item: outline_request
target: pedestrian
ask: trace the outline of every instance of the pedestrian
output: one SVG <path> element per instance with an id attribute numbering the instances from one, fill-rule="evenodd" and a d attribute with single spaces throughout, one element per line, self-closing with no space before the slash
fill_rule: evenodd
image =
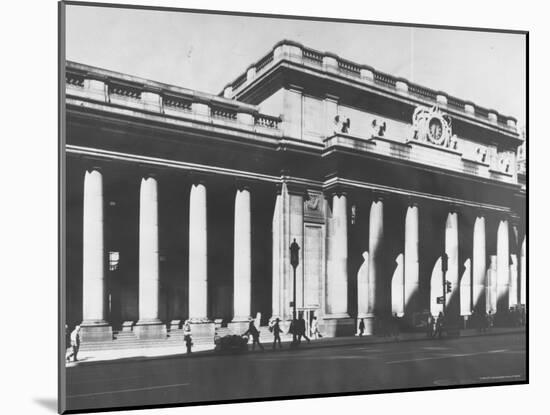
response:
<path id="1" fill-rule="evenodd" d="M 442 338 L 443 331 L 444 327 L 444 316 L 442 312 L 439 312 L 435 325 L 435 330 L 434 337 Z"/>
<path id="2" fill-rule="evenodd" d="M 252 336 L 253 341 L 252 346 L 252 350 L 255 350 L 255 345 L 258 344 L 258 345 L 263 352 L 264 348 L 262 344 L 260 343 L 259 339 L 260 333 L 257 329 L 255 325 L 253 320 L 251 321 L 250 321 L 248 329 L 243 335 L 244 336 L 248 335 Z"/>
<path id="3" fill-rule="evenodd" d="M 274 351 L 278 342 L 279 348 L 282 348 L 281 339 L 279 334 L 283 332 L 280 327 L 279 322 L 280 324 L 280 319 L 276 318 L 274 322 L 270 328 L 272 332 L 274 337 L 273 341 L 273 345 L 272 347 Z"/>
<path id="4" fill-rule="evenodd" d="M 364 333 L 365 327 L 364 319 L 362 318 L 361 317 L 359 324 L 359 336 L 362 337 Z"/>
<path id="5" fill-rule="evenodd" d="M 323 337 L 319 330 L 319 328 L 318 321 L 316 316 L 314 316 L 312 322 L 311 328 L 312 332 L 312 337 L 314 337 L 314 339 L 319 339 L 317 338 Z"/>
<path id="6" fill-rule="evenodd" d="M 394 313 L 391 320 L 391 333 L 396 341 L 400 340 L 399 339 L 399 333 L 400 319 L 397 314 L 398 313 Z"/>
<path id="7" fill-rule="evenodd" d="M 186 351 L 188 354 L 192 353 L 192 348 L 193 344 L 192 340 L 191 329 L 190 324 L 188 320 L 186 320 L 183 326 L 184 340 L 186 347 Z"/>
<path id="8" fill-rule="evenodd" d="M 78 361 L 77 357 L 80 345 L 80 327 L 81 326 L 77 325 L 70 335 L 70 339 L 71 349 L 67 356 L 66 355 L 66 360 L 69 362 L 72 358 L 74 362 Z"/>
<path id="9" fill-rule="evenodd" d="M 429 313 L 427 318 L 426 327 L 427 331 L 426 334 L 428 338 L 433 338 L 434 336 L 434 323 L 435 323 L 433 315 L 430 313 Z"/>
<path id="10" fill-rule="evenodd" d="M 301 342 L 301 338 L 304 337 L 305 341 L 306 339 L 308 343 L 310 343 L 310 339 L 305 335 L 306 327 L 305 320 L 302 315 L 298 318 L 296 330 L 297 328 L 297 341 L 299 345 Z"/>
<path id="11" fill-rule="evenodd" d="M 493 328 L 494 322 L 494 317 L 492 313 L 492 310 L 489 310 L 487 316 L 487 328 L 489 331 Z"/>

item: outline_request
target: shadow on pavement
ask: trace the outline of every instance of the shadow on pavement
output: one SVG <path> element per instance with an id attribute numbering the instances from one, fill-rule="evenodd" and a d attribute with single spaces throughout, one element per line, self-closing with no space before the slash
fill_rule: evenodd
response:
<path id="1" fill-rule="evenodd" d="M 35 398 L 34 401 L 35 402 L 39 405 L 51 411 L 52 412 L 57 413 L 57 399 L 53 398 Z"/>

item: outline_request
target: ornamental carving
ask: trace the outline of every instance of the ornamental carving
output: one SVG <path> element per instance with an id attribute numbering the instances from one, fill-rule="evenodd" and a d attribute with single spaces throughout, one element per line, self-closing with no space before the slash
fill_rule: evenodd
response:
<path id="1" fill-rule="evenodd" d="M 511 162 L 511 158 L 510 154 L 506 153 L 499 153 L 498 155 L 497 168 L 500 172 L 505 173 L 510 173 Z"/>
<path id="2" fill-rule="evenodd" d="M 309 194 L 309 198 L 306 202 L 306 206 L 308 210 L 310 210 L 315 211 L 319 209 L 320 195 L 314 194 Z"/>
<path id="3" fill-rule="evenodd" d="M 334 132 L 335 134 L 342 133 L 349 134 L 350 130 L 351 123 L 349 118 L 345 118 L 340 116 L 341 115 L 336 115 L 334 119 Z"/>
<path id="4" fill-rule="evenodd" d="M 451 120 L 450 116 L 441 112 L 438 106 L 429 107 L 418 106 L 413 113 L 412 122 L 412 139 L 418 141 L 430 143 L 430 144 L 456 150 L 458 141 L 455 135 L 452 135 Z"/>

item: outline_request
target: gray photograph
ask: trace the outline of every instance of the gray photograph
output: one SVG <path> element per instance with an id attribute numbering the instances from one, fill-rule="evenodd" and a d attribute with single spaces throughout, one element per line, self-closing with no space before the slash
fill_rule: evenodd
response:
<path id="1" fill-rule="evenodd" d="M 320 396 L 528 383 L 526 344 L 528 276 L 526 264 L 527 122 L 527 33 L 345 21 L 178 10 L 105 7 L 61 2 L 60 117 L 61 201 L 60 412 Z"/>

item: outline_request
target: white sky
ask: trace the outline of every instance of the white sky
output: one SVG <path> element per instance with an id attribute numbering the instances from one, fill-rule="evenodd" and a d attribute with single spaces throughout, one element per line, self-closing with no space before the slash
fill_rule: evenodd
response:
<path id="1" fill-rule="evenodd" d="M 524 124 L 526 109 L 525 35 L 452 30 L 426 29 L 366 24 L 340 23 L 158 11 L 122 9 L 67 5 L 66 48 L 67 59 L 175 85 L 217 94 L 229 82 L 245 71 L 246 67 L 267 53 L 275 43 L 284 38 L 294 40 L 319 51 L 330 51 L 342 57 L 410 80 L 414 82 L 458 97 L 518 118 L 520 125 Z"/>

